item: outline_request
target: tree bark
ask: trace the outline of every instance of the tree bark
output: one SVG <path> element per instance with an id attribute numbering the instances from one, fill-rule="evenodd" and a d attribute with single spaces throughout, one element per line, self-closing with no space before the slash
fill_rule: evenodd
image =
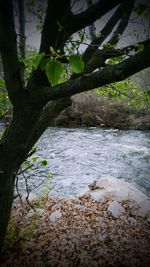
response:
<path id="1" fill-rule="evenodd" d="M 13 201 L 14 186 L 15 180 L 16 175 L 21 165 L 26 158 L 34 143 L 34 137 L 32 133 L 35 128 L 41 112 L 41 107 L 35 108 L 32 104 L 32 106 L 28 104 L 26 109 L 21 111 L 19 110 L 15 112 L 14 117 L 8 128 L 5 132 L 1 141 L 0 146 L 0 253 L 3 246 L 4 239 L 6 235 L 7 227 Z"/>
<path id="2" fill-rule="evenodd" d="M 5 132 L 1 141 L 0 146 L 0 256 L 1 254 L 3 245 L 7 230 L 8 223 L 13 202 L 14 185 L 17 172 L 24 161 L 27 158 L 30 151 L 41 135 L 45 131 L 48 126 L 49 122 L 55 118 L 58 114 L 68 106 L 72 104 L 70 98 L 65 98 L 67 99 L 62 99 L 48 103 L 44 109 L 40 106 L 28 103 L 26 103 L 26 108 L 22 110 L 18 110 L 14 112 L 14 117 L 8 128 Z"/>
<path id="3" fill-rule="evenodd" d="M 1 171 L 0 176 L 0 256 L 1 258 L 2 249 L 4 240 L 6 235 L 7 227 L 10 215 L 12 204 L 13 198 L 13 194 L 14 186 L 12 180 L 13 182 L 13 176 L 11 172 L 7 171 Z M 1 162 L 3 161 L 0 158 Z M 1 169 L 1 165 L 0 167 Z"/>
<path id="4" fill-rule="evenodd" d="M 25 51 L 26 45 L 25 28 L 25 4 L 24 0 L 17 0 L 17 6 L 18 20 L 19 28 L 18 26 L 19 30 L 18 28 L 19 34 L 19 42 L 18 49 L 19 47 L 19 52 L 22 58 L 25 58 Z"/>

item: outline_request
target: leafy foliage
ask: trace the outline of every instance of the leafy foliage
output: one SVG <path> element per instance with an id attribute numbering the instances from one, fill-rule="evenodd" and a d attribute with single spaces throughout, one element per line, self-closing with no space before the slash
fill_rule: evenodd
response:
<path id="1" fill-rule="evenodd" d="M 69 58 L 69 63 L 74 73 L 78 74 L 83 72 L 84 70 L 84 63 L 81 56 L 79 55 L 70 55 Z"/>
<path id="2" fill-rule="evenodd" d="M 43 159 L 40 157 L 36 155 L 30 157 L 25 161 L 24 162 L 22 168 L 22 172 L 23 172 L 27 170 L 34 171 L 40 168 L 47 166 L 48 162 L 44 159 Z M 33 150 L 33 152 L 34 154 L 37 150 L 35 147 Z"/>
<path id="3" fill-rule="evenodd" d="M 126 106 L 130 106 L 134 108 L 150 108 L 150 89 L 145 90 L 134 83 L 128 78 L 126 80 L 110 84 L 97 89 L 97 94 L 103 96 L 107 96 L 110 100 L 114 99 L 115 100 L 123 100 L 126 105 Z"/>
<path id="4" fill-rule="evenodd" d="M 113 83 L 108 85 L 106 85 L 98 89 L 97 90 L 97 94 L 102 96 L 106 96 L 111 100 L 123 100 L 125 105 L 133 107 L 134 109 L 137 108 L 150 108 L 150 91 L 148 88 L 144 90 L 144 88 L 142 88 L 132 81 L 131 78 L 128 78 L 128 79 L 118 82 Z M 117 64 L 123 60 L 125 56 L 119 56 L 109 59 L 107 63 L 112 65 Z M 143 45 L 141 44 L 137 46 L 139 51 L 143 50 Z M 110 47 L 109 45 L 108 43 L 108 47 Z"/>
<path id="5" fill-rule="evenodd" d="M 50 54 L 48 55 L 43 54 L 45 53 L 40 53 L 35 56 L 32 60 L 31 67 L 35 69 L 39 68 L 40 66 L 41 70 L 46 72 L 47 77 L 49 81 L 53 86 L 56 85 L 65 80 L 65 76 L 66 77 L 68 78 L 69 72 L 69 68 L 71 68 L 73 72 L 74 73 L 78 74 L 83 72 L 84 70 L 84 62 L 81 56 L 82 55 L 76 54 L 77 55 L 73 54 L 69 55 L 64 54 L 62 55 L 57 52 L 52 48 L 54 47 L 50 47 Z M 66 68 L 67 67 L 63 64 L 62 64 L 61 60 L 63 57 L 67 59 L 68 61 L 68 67 Z"/>
<path id="6" fill-rule="evenodd" d="M 36 70 L 39 66 L 41 62 L 45 55 L 44 51 L 43 53 L 41 53 L 37 54 L 35 58 L 34 58 L 32 63 L 33 63 L 34 70 L 35 68 Z"/>
<path id="7" fill-rule="evenodd" d="M 55 85 L 59 83 L 64 70 L 63 66 L 61 62 L 57 60 L 49 60 L 47 64 L 46 65 L 46 74 L 49 81 L 52 85 Z"/>
<path id="8" fill-rule="evenodd" d="M 24 75 L 25 81 L 27 81 L 33 69 L 37 69 L 36 68 L 39 63 L 37 59 L 36 59 L 38 55 L 36 51 L 36 50 L 31 49 L 26 52 L 26 56 L 25 59 L 20 58 L 20 61 L 24 64 L 25 70 Z"/>
<path id="9" fill-rule="evenodd" d="M 23 187 L 25 186 L 27 193 L 29 193 L 37 188 L 39 188 L 42 186 L 41 194 L 42 194 L 46 195 L 52 188 L 51 184 L 52 182 L 52 173 L 50 173 L 48 168 L 48 164 L 47 160 L 42 158 L 36 154 L 33 154 L 37 152 L 37 148 L 35 147 L 34 147 L 31 152 L 32 155 L 24 161 L 19 171 L 18 172 L 16 182 L 16 189 L 19 195 L 20 188 L 22 190 Z M 33 187 L 31 191 L 31 189 L 30 178 L 38 175 L 38 173 L 42 173 L 42 176 L 43 178 L 39 184 Z"/>

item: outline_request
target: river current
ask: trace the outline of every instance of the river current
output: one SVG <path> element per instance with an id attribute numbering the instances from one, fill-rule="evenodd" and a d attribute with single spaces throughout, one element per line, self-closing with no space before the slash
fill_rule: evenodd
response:
<path id="1" fill-rule="evenodd" d="M 129 182 L 135 185 L 145 193 L 150 196 L 150 131 L 132 131 L 134 130 L 127 131 L 110 129 L 94 128 L 48 128 L 39 140 L 36 145 L 39 149 L 37 154 L 48 161 L 48 165 L 47 167 L 53 175 L 52 183 L 53 189 L 50 194 L 59 196 L 68 197 L 74 196 L 83 188 L 90 183 L 104 176 L 110 175 Z M 36 185 L 41 182 L 41 172 L 40 176 L 36 175 L 32 180 L 32 186 Z"/>
<path id="2" fill-rule="evenodd" d="M 114 129 L 92 128 L 65 128 L 49 127 L 41 137 L 36 145 L 37 149 L 36 155 L 37 155 L 47 160 L 48 164 L 45 168 L 40 168 L 35 172 L 28 176 L 29 189 L 38 193 L 42 192 L 43 188 L 46 188 L 50 181 L 53 183 L 48 185 L 54 189 L 50 191 L 50 195 L 61 196 L 68 198 L 73 197 L 83 188 L 95 180 L 97 180 L 104 176 L 112 176 L 129 182 L 135 185 L 150 197 L 150 131 L 141 131 L 129 130 L 127 131 Z M 47 179 L 47 172 L 52 173 L 52 179 Z M 24 187 L 22 177 L 20 181 L 21 191 Z"/>

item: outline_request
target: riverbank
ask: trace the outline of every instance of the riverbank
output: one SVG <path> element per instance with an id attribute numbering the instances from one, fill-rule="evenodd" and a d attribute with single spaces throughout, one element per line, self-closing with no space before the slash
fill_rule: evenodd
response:
<path id="1" fill-rule="evenodd" d="M 132 107 L 127 107 L 124 103 L 120 101 L 110 100 L 105 97 L 100 97 L 93 93 L 82 93 L 71 98 L 73 102 L 71 106 L 64 110 L 54 121 L 49 124 L 52 126 L 79 127 L 83 126 L 84 127 L 101 127 L 123 129 L 150 130 L 150 109 L 136 109 Z"/>
<path id="2" fill-rule="evenodd" d="M 12 213 L 4 255 L 4 260 L 1 267 L 8 266 L 14 267 L 47 266 L 52 267 L 56 266 L 67 267 L 77 266 L 82 267 L 96 267 L 100 266 L 104 267 L 108 266 L 123 267 L 148 267 L 150 263 L 150 239 L 148 210 L 144 208 L 149 199 L 142 193 L 127 183 L 122 182 L 122 186 L 127 185 L 124 191 L 119 191 L 120 184 L 119 183 L 117 192 L 114 187 L 116 181 L 110 177 L 104 180 L 102 184 L 96 183 L 89 185 L 88 190 L 82 191 L 77 198 L 71 199 L 58 198 L 50 196 L 34 204 L 35 212 L 24 202 L 23 204 L 18 203 L 14 203 Z M 100 199 L 94 200 L 94 192 L 100 196 L 101 195 Z M 125 191 L 127 194 L 130 189 L 130 198 L 126 199 Z M 134 212 L 143 208 L 142 213 Z M 104 190 L 105 186 L 105 196 L 101 194 Z M 114 180 L 114 185 L 111 184 Z"/>
<path id="3" fill-rule="evenodd" d="M 128 106 L 122 101 L 111 100 L 106 97 L 98 96 L 93 92 L 87 93 L 81 93 L 76 95 L 72 97 L 72 105 L 67 108 L 63 111 L 54 120 L 49 122 L 49 126 L 68 127 L 97 127 L 112 128 L 126 130 L 130 129 L 137 130 L 150 130 L 150 109 L 138 108 Z M 1 122 L 8 124 L 11 119 L 11 112 L 2 118 Z"/>

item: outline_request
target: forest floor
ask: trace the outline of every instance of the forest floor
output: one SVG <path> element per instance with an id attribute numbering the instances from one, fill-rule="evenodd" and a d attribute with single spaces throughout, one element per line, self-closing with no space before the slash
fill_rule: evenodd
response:
<path id="1" fill-rule="evenodd" d="M 68 199 L 52 197 L 43 200 L 35 206 L 38 212 L 34 212 L 27 204 L 14 203 L 9 227 L 8 234 L 3 255 L 3 260 L 0 265 L 2 267 L 54 267 L 73 267 L 77 266 L 82 267 L 114 267 L 130 267 L 146 267 L 150 266 L 150 223 L 143 218 L 131 214 L 131 203 L 125 201 L 121 203 L 125 211 L 121 216 L 115 219 L 108 211 L 109 199 L 104 199 L 100 202 L 93 201 L 88 197 L 83 197 L 76 199 Z"/>

